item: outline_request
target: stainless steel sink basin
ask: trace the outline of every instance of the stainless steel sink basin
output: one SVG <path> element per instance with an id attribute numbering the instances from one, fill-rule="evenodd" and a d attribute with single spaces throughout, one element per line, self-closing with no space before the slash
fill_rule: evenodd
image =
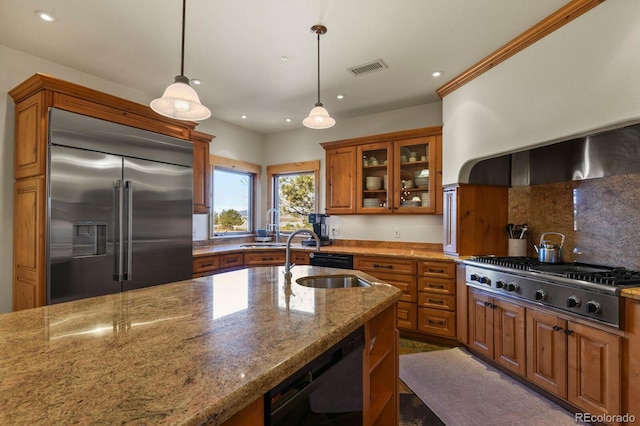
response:
<path id="1" fill-rule="evenodd" d="M 325 276 L 309 276 L 296 279 L 296 282 L 301 285 L 314 288 L 340 288 L 363 287 L 367 287 L 372 285 L 356 275 L 327 275 Z"/>

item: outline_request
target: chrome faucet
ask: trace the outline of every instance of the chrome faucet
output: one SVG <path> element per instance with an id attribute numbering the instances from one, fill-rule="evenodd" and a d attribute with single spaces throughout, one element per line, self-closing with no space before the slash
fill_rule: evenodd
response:
<path id="1" fill-rule="evenodd" d="M 316 243 L 316 251 L 320 251 L 321 244 L 320 239 L 317 234 L 310 230 L 306 229 L 298 229 L 290 234 L 287 240 L 286 245 L 286 249 L 285 262 L 284 269 L 285 277 L 290 277 L 291 275 L 290 269 L 295 265 L 290 264 L 290 246 L 292 238 L 296 235 L 300 233 L 307 233 L 311 235 L 314 239 Z"/>
<path id="2" fill-rule="evenodd" d="M 266 213 L 266 219 L 265 228 L 267 232 L 274 231 L 276 236 L 275 242 L 278 243 L 280 242 L 280 236 L 279 217 L 279 213 L 278 209 L 274 208 L 269 208 Z"/>

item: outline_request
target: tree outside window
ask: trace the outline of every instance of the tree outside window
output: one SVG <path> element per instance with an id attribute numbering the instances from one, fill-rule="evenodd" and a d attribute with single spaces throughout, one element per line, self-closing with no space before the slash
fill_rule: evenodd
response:
<path id="1" fill-rule="evenodd" d="M 312 225 L 308 223 L 308 214 L 317 212 L 317 178 L 319 170 L 319 160 L 309 162 L 268 166 L 267 171 L 270 179 L 271 205 L 278 210 L 280 221 L 279 225 L 281 231 L 293 231 L 299 229 L 311 229 Z"/>

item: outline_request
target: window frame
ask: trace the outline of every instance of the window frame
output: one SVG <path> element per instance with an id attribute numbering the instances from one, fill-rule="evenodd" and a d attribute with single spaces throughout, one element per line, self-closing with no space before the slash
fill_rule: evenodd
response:
<path id="1" fill-rule="evenodd" d="M 239 237 L 253 234 L 257 225 L 257 207 L 259 204 L 259 192 L 262 170 L 262 166 L 244 161 L 231 159 L 210 154 L 210 179 L 211 191 L 210 196 L 211 208 L 209 222 L 210 232 L 209 238 L 219 238 L 222 236 L 215 236 L 214 233 L 215 226 L 214 221 L 214 172 L 216 168 L 230 171 L 250 174 L 251 179 L 251 188 L 250 201 L 248 206 L 250 210 L 251 219 L 251 226 L 246 232 L 230 234 L 233 237 Z"/>
<path id="2" fill-rule="evenodd" d="M 272 165 L 267 165 L 266 170 L 268 182 L 267 188 L 268 204 L 267 208 L 269 209 L 274 207 L 276 203 L 275 196 L 275 185 L 277 176 L 288 174 L 305 173 L 313 173 L 314 177 L 314 211 L 317 212 L 319 204 L 319 186 L 320 160 L 314 160 L 310 161 Z"/>

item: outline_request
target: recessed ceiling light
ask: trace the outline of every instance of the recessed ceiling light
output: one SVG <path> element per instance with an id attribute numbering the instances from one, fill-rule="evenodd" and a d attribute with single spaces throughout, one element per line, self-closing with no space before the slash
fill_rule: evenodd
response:
<path id="1" fill-rule="evenodd" d="M 439 77 L 444 73 L 441 71 L 434 71 L 433 73 L 432 71 L 432 76 L 435 77 Z"/>
<path id="2" fill-rule="evenodd" d="M 288 122 L 292 122 L 292 119 L 290 118 L 286 118 L 285 121 Z"/>
<path id="3" fill-rule="evenodd" d="M 47 22 L 51 22 L 55 21 L 56 18 L 55 17 L 52 13 L 45 11 L 40 10 L 35 12 L 35 14 L 41 19 Z"/>
<path id="4" fill-rule="evenodd" d="M 195 85 L 199 85 L 201 84 L 201 80 L 199 79 L 193 79 L 189 80 Z"/>
<path id="5" fill-rule="evenodd" d="M 243 119 L 246 119 L 248 117 L 245 115 L 241 115 L 242 120 Z"/>
<path id="6" fill-rule="evenodd" d="M 283 55 L 283 56 L 280 57 L 280 60 L 284 62 L 286 62 L 290 59 L 288 57 Z"/>
<path id="7" fill-rule="evenodd" d="M 337 97 L 337 99 L 344 99 L 345 97 L 346 96 L 342 94 L 338 94 Z"/>

